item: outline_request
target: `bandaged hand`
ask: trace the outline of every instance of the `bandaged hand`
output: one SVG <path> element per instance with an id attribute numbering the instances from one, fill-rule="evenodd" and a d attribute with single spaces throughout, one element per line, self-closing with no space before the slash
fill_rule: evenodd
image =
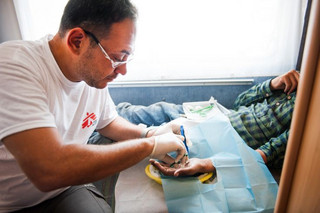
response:
<path id="1" fill-rule="evenodd" d="M 180 135 L 176 135 L 172 133 L 168 133 L 164 134 L 155 136 L 155 141 L 154 145 L 153 150 L 150 156 L 151 158 L 155 158 L 169 164 L 180 161 L 185 155 L 186 153 L 187 152 L 183 143 L 183 137 Z M 168 153 L 170 153 L 171 152 L 176 152 L 177 154 L 175 159 L 171 157 Z"/>
<path id="2" fill-rule="evenodd" d="M 167 176 L 187 176 L 194 175 L 198 173 L 202 173 L 213 172 L 215 169 L 210 158 L 206 159 L 190 158 L 186 163 L 184 166 L 173 167 L 170 165 L 166 163 L 161 163 L 156 161 L 152 159 L 150 159 L 150 163 L 154 166 L 163 174 Z"/>

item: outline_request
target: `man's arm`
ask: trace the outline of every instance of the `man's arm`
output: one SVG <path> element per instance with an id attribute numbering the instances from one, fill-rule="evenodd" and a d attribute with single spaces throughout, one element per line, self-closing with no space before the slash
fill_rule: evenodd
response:
<path id="1" fill-rule="evenodd" d="M 236 110 L 238 110 L 240 106 L 249 106 L 252 104 L 257 103 L 273 94 L 270 88 L 270 83 L 271 79 L 269 79 L 262 83 L 255 85 L 249 89 L 240 94 L 236 99 L 233 105 L 233 109 Z"/>
<path id="2" fill-rule="evenodd" d="M 265 163 L 272 161 L 279 155 L 284 155 L 284 152 L 288 138 L 289 130 L 287 130 L 280 135 L 276 138 L 273 138 L 258 149 L 256 150 L 262 157 Z M 286 93 L 289 94 L 295 90 L 297 89 L 300 76 L 300 75 L 297 71 L 293 70 L 292 70 L 288 72 L 275 78 L 270 81 L 270 90 L 273 91 L 278 90 L 282 90 Z"/>
<path id="3" fill-rule="evenodd" d="M 13 134 L 4 138 L 3 142 L 6 147 L 13 155 L 26 175 L 36 187 L 42 191 L 48 191 L 67 186 L 81 184 L 96 181 L 105 177 L 119 172 L 137 163 L 148 156 L 165 161 L 168 153 L 173 151 L 177 151 L 177 156 L 183 156 L 186 152 L 181 136 L 178 136 L 172 133 L 146 138 L 139 138 L 140 128 L 132 127 L 126 128 L 121 126 L 122 120 L 115 120 L 114 123 L 109 124 L 107 129 L 113 133 L 108 135 L 118 139 L 133 137 L 138 139 L 133 139 L 108 145 L 63 144 L 60 136 L 56 128 L 37 128 Z M 118 131 L 123 133 L 130 128 L 135 129 L 123 137 L 114 132 Z"/>
<path id="4" fill-rule="evenodd" d="M 257 149 L 257 150 L 262 157 L 265 163 L 270 163 L 275 161 L 284 156 L 289 135 L 290 130 L 287 130 L 278 136 L 279 137 L 272 138 L 266 143 Z"/>
<path id="5" fill-rule="evenodd" d="M 116 141 L 120 141 L 127 140 L 131 138 L 140 138 L 142 135 L 144 128 L 143 128 L 131 123 L 123 118 L 119 116 L 105 128 L 97 131 L 101 134 Z M 169 133 L 179 135 L 179 136 L 181 140 L 185 139 L 181 136 L 180 131 L 180 125 L 176 123 L 172 122 L 171 122 L 159 127 L 154 127 L 154 128 L 147 131 L 145 137 L 149 137 L 156 136 L 165 135 Z M 171 163 L 175 161 L 178 161 L 183 158 L 184 153 L 180 152 L 175 159 L 173 158 L 169 155 L 162 156 L 162 160 L 168 163 Z M 161 155 L 157 157 L 159 160 L 159 157 L 161 158 Z M 171 147 L 166 147 L 169 148 Z M 175 151 L 177 150 L 172 150 Z"/>
<path id="6" fill-rule="evenodd" d="M 267 158 L 264 152 L 259 149 L 254 150 L 257 151 L 261 156 L 265 164 L 267 163 Z"/>
<path id="7" fill-rule="evenodd" d="M 56 128 L 39 128 L 25 131 L 11 135 L 2 140 L 8 150 L 12 153 L 22 169 L 31 181 L 42 191 L 48 191 L 66 186 L 75 185 L 92 182 L 125 169 L 137 163 L 146 157 L 152 152 L 154 144 L 154 138 L 147 138 L 127 141 L 122 143 L 117 143 L 110 145 L 85 145 L 75 144 L 63 145 L 60 137 Z"/>
<path id="8" fill-rule="evenodd" d="M 97 131 L 100 133 L 100 134 L 115 141 L 121 141 L 130 139 L 135 138 L 140 138 L 144 128 L 137 125 L 131 123 L 123 118 L 119 116 L 118 117 L 105 127 Z"/>
<path id="9" fill-rule="evenodd" d="M 234 109 L 236 110 L 241 106 L 248 106 L 254 103 L 256 103 L 272 95 L 272 91 L 279 90 L 284 90 L 284 92 L 288 94 L 292 92 L 297 88 L 300 75 L 297 71 L 293 70 L 290 70 L 290 71 L 273 79 L 270 79 L 260 84 L 258 84 L 245 91 L 238 96 L 234 103 Z"/>

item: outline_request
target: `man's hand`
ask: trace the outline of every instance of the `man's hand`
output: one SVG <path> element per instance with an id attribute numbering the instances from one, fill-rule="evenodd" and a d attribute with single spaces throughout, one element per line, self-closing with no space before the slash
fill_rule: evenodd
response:
<path id="1" fill-rule="evenodd" d="M 150 156 L 151 158 L 155 158 L 160 160 L 168 164 L 172 164 L 173 162 L 177 162 L 181 160 L 185 155 L 187 151 L 183 143 L 183 136 L 179 135 L 176 135 L 172 133 L 168 133 L 156 136 L 155 137 L 155 142 L 153 150 Z M 177 157 L 175 159 L 170 156 L 171 155 L 166 154 L 174 151 L 177 153 Z"/>
<path id="2" fill-rule="evenodd" d="M 176 123 L 172 122 L 170 122 L 164 125 L 154 129 L 148 132 L 147 137 L 161 135 L 161 134 L 172 133 L 176 134 L 181 135 L 180 128 L 181 124 Z M 189 138 L 190 137 L 187 137 L 188 132 L 185 130 L 186 143 L 187 143 L 189 147 L 190 145 L 191 147 L 192 143 Z"/>
<path id="3" fill-rule="evenodd" d="M 213 172 L 215 169 L 210 159 L 204 159 L 192 158 L 188 160 L 184 166 L 179 167 L 179 165 L 176 169 L 175 167 L 170 167 L 170 164 L 162 163 L 160 163 L 152 159 L 151 158 L 150 163 L 154 166 L 163 174 L 167 176 L 186 176 L 193 175 L 199 173 Z"/>
<path id="4" fill-rule="evenodd" d="M 292 70 L 288 72 L 271 80 L 270 86 L 271 90 L 281 90 L 283 89 L 285 93 L 289 94 L 295 90 L 297 88 L 300 75 L 297 71 L 293 70 Z"/>
<path id="5" fill-rule="evenodd" d="M 172 122 L 170 122 L 168 123 L 157 128 L 156 128 L 147 135 L 149 136 L 155 136 L 168 133 L 180 134 L 180 125 L 177 124 Z"/>

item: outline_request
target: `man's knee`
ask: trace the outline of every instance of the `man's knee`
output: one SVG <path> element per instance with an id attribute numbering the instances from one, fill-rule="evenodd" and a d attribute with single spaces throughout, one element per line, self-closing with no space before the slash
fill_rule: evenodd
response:
<path id="1" fill-rule="evenodd" d="M 73 189 L 69 189 L 71 190 L 65 194 L 63 199 L 61 201 L 56 207 L 54 212 L 60 213 L 63 212 L 89 213 L 113 213 L 112 209 L 108 204 L 101 193 L 98 190 L 98 189 L 91 184 L 80 186 L 79 186 Z"/>

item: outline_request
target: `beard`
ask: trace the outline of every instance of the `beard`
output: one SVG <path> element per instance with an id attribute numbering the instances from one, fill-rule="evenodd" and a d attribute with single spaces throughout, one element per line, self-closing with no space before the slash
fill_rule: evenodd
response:
<path id="1" fill-rule="evenodd" d="M 102 73 L 95 67 L 99 67 L 92 64 L 95 59 L 93 56 L 92 51 L 87 51 L 81 58 L 75 67 L 76 71 L 80 77 L 82 81 L 83 81 L 91 87 L 94 87 L 100 89 L 104 88 L 108 85 L 105 83 L 100 83 L 101 79 L 99 79 L 99 73 Z"/>

